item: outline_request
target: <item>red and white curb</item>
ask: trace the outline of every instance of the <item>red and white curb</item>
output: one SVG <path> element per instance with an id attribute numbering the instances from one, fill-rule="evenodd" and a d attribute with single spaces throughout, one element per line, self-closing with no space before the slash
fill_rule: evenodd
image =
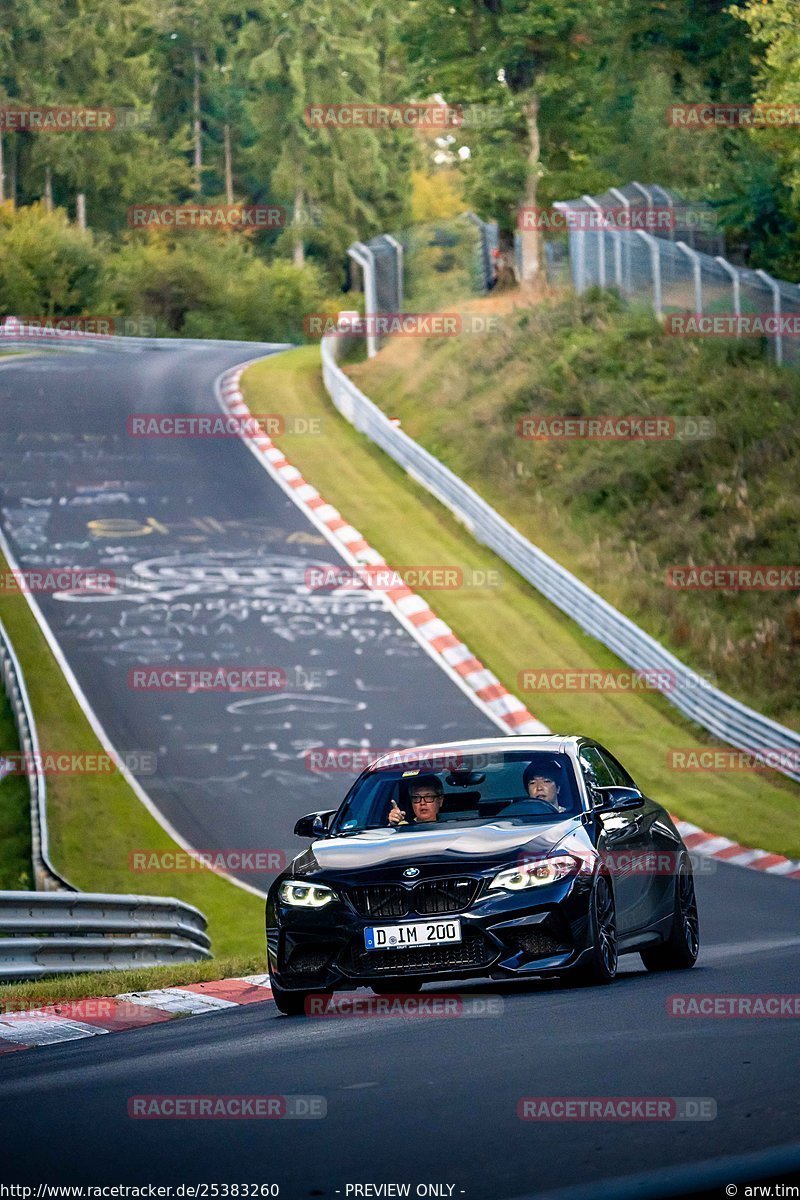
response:
<path id="1" fill-rule="evenodd" d="M 800 879 L 800 860 L 792 860 L 781 855 L 758 849 L 747 848 L 725 837 L 708 833 L 690 822 L 672 817 L 688 849 L 692 854 L 791 878 Z"/>
<path id="2" fill-rule="evenodd" d="M 493 673 L 480 662 L 444 621 L 439 619 L 424 599 L 405 585 L 383 588 L 365 581 L 370 589 L 382 595 L 404 625 L 505 732 L 519 734 L 549 733 L 549 729 L 532 715 L 521 701 L 504 687 Z M 386 561 L 347 520 L 308 483 L 266 433 L 247 433 L 241 435 L 259 454 L 270 473 L 316 526 L 321 529 L 346 561 L 355 566 L 388 567 Z M 219 387 L 220 401 L 225 412 L 240 420 L 251 415 L 239 387 L 244 366 L 223 374 Z"/>
<path id="3" fill-rule="evenodd" d="M 0 1015 L 0 1055 L 29 1048 L 162 1023 L 180 1017 L 201 1015 L 229 1008 L 271 1000 L 272 994 L 268 975 L 249 976 L 120 995 L 67 1001 Z"/>
<path id="4" fill-rule="evenodd" d="M 445 623 L 438 618 L 424 599 L 404 585 L 398 588 L 372 589 L 383 594 L 402 622 L 494 720 L 510 734 L 546 734 L 552 732 L 478 660 Z M 260 457 L 272 476 L 347 560 L 354 565 L 387 566 L 385 560 L 351 524 L 308 483 L 266 433 L 243 433 L 243 438 Z M 705 832 L 692 823 L 672 817 L 687 846 L 693 854 L 792 878 L 800 878 L 800 861 L 762 850 L 744 847 L 726 838 Z M 224 411 L 240 420 L 252 416 L 239 386 L 246 364 L 226 372 L 219 382 L 219 397 Z"/>

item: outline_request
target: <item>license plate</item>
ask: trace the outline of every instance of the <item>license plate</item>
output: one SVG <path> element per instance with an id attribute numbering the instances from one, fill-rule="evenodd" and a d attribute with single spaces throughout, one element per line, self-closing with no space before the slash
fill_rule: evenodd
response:
<path id="1" fill-rule="evenodd" d="M 462 942 L 461 920 L 438 920 L 438 921 L 406 923 L 373 927 L 367 927 L 364 932 L 366 949 L 371 950 L 411 948 L 426 945 Z"/>

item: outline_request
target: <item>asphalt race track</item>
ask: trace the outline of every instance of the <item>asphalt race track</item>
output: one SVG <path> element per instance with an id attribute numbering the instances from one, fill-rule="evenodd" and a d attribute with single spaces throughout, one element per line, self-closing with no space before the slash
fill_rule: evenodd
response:
<path id="1" fill-rule="evenodd" d="M 497 727 L 442 671 L 373 591 L 308 588 L 306 571 L 345 566 L 335 550 L 265 471 L 238 437 L 137 437 L 128 433 L 128 418 L 144 413 L 221 415 L 212 386 L 220 372 L 260 352 L 251 346 L 205 348 L 165 342 L 157 349 L 86 349 L 9 362 L 0 371 L 0 524 L 21 569 L 66 568 L 114 572 L 113 595 L 89 594 L 85 586 L 35 597 L 77 678 L 116 748 L 128 756 L 137 777 L 173 827 L 198 850 L 299 850 L 291 826 L 305 812 L 337 806 L 354 772 L 316 772 L 307 754 L 312 747 L 381 749 L 497 733 Z M 135 690 L 128 683 L 134 667 L 266 668 L 284 672 L 274 690 L 242 693 Z M 265 890 L 274 876 L 247 872 L 246 881 Z"/>
<path id="2" fill-rule="evenodd" d="M 797 1066 L 800 1051 L 796 1019 L 678 1019 L 667 1015 L 666 998 L 677 993 L 786 993 L 798 990 L 797 883 L 722 864 L 714 874 L 697 880 L 704 945 L 697 968 L 684 974 L 646 975 L 637 956 L 623 959 L 622 975 L 608 989 L 484 984 L 469 993 L 503 997 L 502 1015 L 482 1018 L 284 1018 L 270 1002 L 145 1029 L 6 1055 L 0 1062 L 0 1128 L 4 1129 L 1 1176 L 7 1181 L 134 1183 L 226 1182 L 279 1183 L 283 1199 L 344 1196 L 347 1184 L 410 1182 L 454 1184 L 453 1196 L 492 1200 L 775 1146 L 798 1140 Z M 599 1096 L 706 1097 L 717 1102 L 716 1120 L 679 1123 L 529 1123 L 516 1118 L 521 1096 Z M 140 1120 L 126 1116 L 129 1097 L 163 1095 L 311 1095 L 325 1098 L 328 1116 L 318 1120 Z"/>
<path id="3" fill-rule="evenodd" d="M 795 993 L 800 959 L 797 882 L 711 861 L 697 880 L 703 946 L 694 971 L 649 976 L 632 955 L 612 987 L 588 989 L 554 984 L 469 986 L 469 995 L 502 998 L 502 1012 L 482 1017 L 283 1018 L 269 1002 L 155 1027 L 5 1055 L 0 1062 L 0 1179 L 7 1183 L 277 1183 L 282 1198 L 346 1196 L 354 1184 L 444 1185 L 438 1195 L 496 1200 L 779 1146 L 798 1140 L 797 1019 L 675 1018 L 666 1005 L 675 993 Z M 374 599 L 310 598 L 300 590 L 306 565 L 336 557 L 237 439 L 142 441 L 126 436 L 126 418 L 134 412 L 216 412 L 211 383 L 220 372 L 243 357 L 242 349 L 175 347 L 165 350 L 85 353 L 19 361 L 0 370 L 3 528 L 21 565 L 104 566 L 126 575 L 126 600 L 89 603 L 46 595 L 39 600 L 77 677 L 119 750 L 156 749 L 159 772 L 140 781 L 180 832 L 197 846 L 286 846 L 293 817 L 336 801 L 348 776 L 315 778 L 302 764 L 306 747 L 368 737 L 373 746 L 489 733 L 493 726 Z M 290 709 L 279 699 L 244 709 L 223 696 L 135 693 L 125 682 L 132 665 L 209 661 L 324 670 L 324 688 L 299 689 Z M 714 1102 L 715 1119 L 629 1123 L 524 1122 L 516 1114 L 521 1097 L 683 1097 Z M 325 1119 L 243 1120 L 139 1120 L 127 1116 L 130 1097 L 172 1095 L 304 1095 L 324 1098 Z M 306 703 L 315 697 L 342 701 L 331 709 Z"/>

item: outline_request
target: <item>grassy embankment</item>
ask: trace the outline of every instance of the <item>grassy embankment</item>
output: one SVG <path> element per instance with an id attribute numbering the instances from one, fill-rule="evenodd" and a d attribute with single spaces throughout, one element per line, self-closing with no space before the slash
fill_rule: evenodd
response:
<path id="1" fill-rule="evenodd" d="M 753 340 L 688 339 L 666 336 L 652 313 L 628 307 L 606 294 L 561 299 L 502 313 L 500 331 L 484 336 L 431 339 L 397 339 L 374 360 L 347 369 L 367 394 L 536 543 L 679 656 L 737 698 L 793 728 L 800 728 L 800 599 L 797 591 L 678 591 L 664 585 L 668 567 L 689 564 L 797 565 L 800 515 L 800 372 L 773 367 Z M 530 441 L 517 436 L 517 424 L 522 417 L 630 415 L 710 418 L 715 435 L 699 441 Z M 467 304 L 468 310 L 508 306 L 508 296 Z M 534 665 L 550 666 L 546 656 Z"/>
<path id="2" fill-rule="evenodd" d="M 667 765 L 667 749 L 706 746 L 709 741 L 659 695 L 612 692 L 542 692 L 535 696 L 518 692 L 518 671 L 528 667 L 569 668 L 620 667 L 619 660 L 559 612 L 483 546 L 479 546 L 447 511 L 337 414 L 330 403 L 320 380 L 318 349 L 305 347 L 251 366 L 243 377 L 246 396 L 254 411 L 274 411 L 279 402 L 283 413 L 322 418 L 322 436 L 286 435 L 277 440 L 289 459 L 392 564 L 444 564 L 497 572 L 498 586 L 421 592 L 436 611 L 509 688 L 554 730 L 589 732 L 617 752 L 644 786 L 679 816 L 744 843 L 795 856 L 800 855 L 800 810 L 797 787 L 775 772 L 720 773 L 678 772 Z M 448 416 L 458 427 L 449 433 L 464 455 L 479 453 L 466 413 Z M 354 369 L 368 389 L 385 373 L 391 376 L 397 362 L 384 363 Z M 405 343 L 389 352 L 408 359 L 408 370 L 422 372 L 423 348 Z M 530 514 L 513 509 L 506 496 L 501 506 L 530 529 Z M 442 349 L 456 363 L 469 349 L 453 342 Z M 396 382 L 397 412 L 407 400 Z M 486 378 L 489 388 L 496 373 L 490 362 Z M 446 447 L 440 443 L 431 447 L 444 456 Z M 412 434 L 413 422 L 403 421 Z"/>
<path id="3" fill-rule="evenodd" d="M 30 889 L 32 885 L 30 808 L 27 780 L 15 771 L 0 778 L 0 890 Z M 0 760 L 4 753 L 13 754 L 19 751 L 18 738 L 10 706 L 4 694 L 0 688 Z"/>

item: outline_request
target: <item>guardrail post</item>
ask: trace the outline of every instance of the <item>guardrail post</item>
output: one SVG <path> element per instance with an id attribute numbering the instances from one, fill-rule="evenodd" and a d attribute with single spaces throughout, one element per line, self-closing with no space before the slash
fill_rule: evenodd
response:
<path id="1" fill-rule="evenodd" d="M 582 229 L 572 229 L 569 223 L 569 214 L 572 210 L 568 202 L 555 202 L 553 207 L 564 213 L 568 232 L 573 281 L 576 292 L 580 295 L 586 288 L 585 249 L 585 240 L 586 232 Z"/>
<path id="2" fill-rule="evenodd" d="M 654 185 L 652 189 L 653 192 L 657 191 L 667 198 L 667 207 L 672 213 L 672 218 L 669 233 L 669 240 L 673 241 L 675 237 L 675 208 L 674 199 L 671 193 L 666 189 L 659 185 Z"/>
<path id="3" fill-rule="evenodd" d="M 690 260 L 692 266 L 694 289 L 694 295 L 695 313 L 701 315 L 703 311 L 702 280 L 701 275 L 701 263 L 698 253 L 692 248 L 682 241 L 678 241 L 676 245 Z"/>
<path id="4" fill-rule="evenodd" d="M 771 289 L 773 298 L 773 314 L 777 320 L 777 327 L 774 339 L 774 357 L 777 365 L 783 365 L 783 341 L 780 329 L 781 305 L 781 298 L 780 287 L 772 276 L 760 269 L 755 272 L 767 285 Z"/>
<path id="5" fill-rule="evenodd" d="M 732 285 L 733 308 L 736 319 L 736 337 L 741 338 L 741 332 L 739 319 L 741 315 L 741 283 L 738 270 L 722 256 L 716 256 L 715 261 L 724 269 L 731 279 Z"/>
<path id="6" fill-rule="evenodd" d="M 626 270 L 625 275 L 629 281 L 630 269 L 629 237 L 632 231 L 630 215 L 631 211 L 631 205 L 630 201 L 621 190 L 612 187 L 608 190 L 615 198 L 619 200 L 625 210 L 628 227 L 626 236 L 625 247 Z M 620 291 L 624 290 L 622 259 L 622 237 L 619 232 L 614 242 L 615 260 L 615 271 L 617 283 Z"/>
<path id="7" fill-rule="evenodd" d="M 603 209 L 593 197 L 584 194 L 582 198 L 590 207 L 594 211 L 599 213 L 600 217 L 597 234 L 598 240 L 598 282 L 600 287 L 605 288 L 606 284 L 606 269 L 605 248 L 603 218 Z"/>
<path id="8" fill-rule="evenodd" d="M 395 249 L 396 259 L 397 283 L 397 311 L 401 313 L 404 309 L 404 252 L 403 247 L 399 240 L 388 234 L 384 234 L 384 240 Z"/>
<path id="9" fill-rule="evenodd" d="M 374 255 L 368 246 L 361 242 L 356 242 L 348 248 L 348 255 L 361 267 L 364 281 L 365 313 L 367 328 L 366 335 L 367 355 L 371 358 L 377 354 L 377 341 L 373 319 L 377 310 L 375 271 Z"/>
<path id="10" fill-rule="evenodd" d="M 650 190 L 636 181 L 632 181 L 630 186 L 636 188 L 645 198 L 647 209 L 648 211 L 652 211 L 653 207 L 652 195 Z"/>
<path id="11" fill-rule="evenodd" d="M 651 235 L 641 230 L 636 230 L 636 235 L 644 240 L 650 251 L 653 286 L 653 304 L 656 313 L 659 317 L 663 317 L 662 291 L 660 261 L 660 251 L 657 240 Z"/>

